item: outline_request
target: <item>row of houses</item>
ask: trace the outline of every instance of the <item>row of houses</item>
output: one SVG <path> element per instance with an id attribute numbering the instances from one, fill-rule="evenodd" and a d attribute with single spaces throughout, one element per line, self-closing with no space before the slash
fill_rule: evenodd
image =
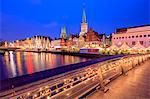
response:
<path id="1" fill-rule="evenodd" d="M 50 48 L 51 45 L 50 41 L 52 40 L 48 37 L 44 36 L 32 36 L 34 37 L 19 40 L 17 40 L 10 42 L 4 42 L 6 43 L 2 46 L 6 47 L 10 47 L 19 48 L 23 50 L 24 49 L 34 49 L 32 50 L 37 49 L 46 49 Z"/>
<path id="2" fill-rule="evenodd" d="M 89 47 L 91 48 L 102 47 L 106 46 L 110 46 L 111 42 L 110 40 L 112 39 L 104 34 L 99 34 L 92 29 L 89 29 L 88 32 L 83 35 L 71 35 L 66 39 L 60 38 L 56 40 L 52 40 L 51 43 L 53 49 L 56 50 L 63 50 L 74 51 L 78 51 L 82 48 L 84 47 L 89 48 Z"/>
<path id="3" fill-rule="evenodd" d="M 133 47 L 139 43 L 141 45 L 139 49 L 148 49 L 150 45 L 150 25 L 142 25 L 144 26 L 139 26 L 126 28 L 122 28 L 116 29 L 116 32 L 111 35 L 113 36 L 107 36 L 104 34 L 100 34 L 92 29 L 88 29 L 87 33 L 80 35 L 75 35 L 71 34 L 71 35 L 67 37 L 66 35 L 64 37 L 62 34 L 66 34 L 67 33 L 61 33 L 61 37 L 62 38 L 52 40 L 48 37 L 44 36 L 36 36 L 29 38 L 26 39 L 13 41 L 14 42 L 5 43 L 4 47 L 15 47 L 23 49 L 31 49 L 35 50 L 36 49 L 40 49 L 45 50 L 45 49 L 49 50 L 62 51 L 62 50 L 69 51 L 73 51 L 73 52 L 77 51 L 89 53 L 98 52 L 103 48 L 112 50 L 117 49 L 113 46 L 117 46 L 119 49 L 119 50 L 123 49 L 124 51 L 125 47 L 121 47 L 122 45 L 127 44 L 126 49 L 136 49 Z M 142 46 L 144 47 L 141 47 Z"/>
<path id="4" fill-rule="evenodd" d="M 52 50 L 59 50 L 74 51 L 78 51 L 82 48 L 94 48 L 101 47 L 110 46 L 111 42 L 111 37 L 109 37 L 104 34 L 99 34 L 92 29 L 89 29 L 88 32 L 83 35 L 75 35 L 71 34 L 69 37 L 63 38 L 53 39 L 55 40 L 50 39 L 50 37 L 42 36 L 33 36 L 33 37 L 20 40 L 18 40 L 11 42 L 6 42 L 4 46 L 7 47 L 14 47 L 24 49 L 34 49 L 32 50 L 38 49 L 45 50 L 43 49 Z"/>

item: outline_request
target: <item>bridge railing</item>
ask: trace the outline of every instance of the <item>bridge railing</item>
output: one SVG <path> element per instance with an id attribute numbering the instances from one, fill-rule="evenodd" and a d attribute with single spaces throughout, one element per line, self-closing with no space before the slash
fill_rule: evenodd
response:
<path id="1" fill-rule="evenodd" d="M 150 54 L 147 54 L 143 55 L 132 55 L 126 56 L 119 58 L 112 59 L 107 61 L 96 63 L 86 67 L 82 68 L 57 76 L 57 80 L 55 76 L 52 80 L 51 80 L 37 86 L 35 86 L 32 88 L 27 89 L 20 91 L 15 91 L 15 88 L 11 95 L 7 95 L 3 97 L 8 98 L 15 98 L 19 99 L 32 98 L 52 98 L 50 99 L 57 98 L 65 98 L 74 97 L 72 98 L 79 97 L 77 98 L 82 97 L 83 94 L 85 91 L 82 93 L 77 93 L 79 90 L 76 90 L 76 89 L 84 89 L 84 87 L 80 88 L 77 88 L 81 85 L 89 85 L 94 83 L 95 84 L 100 85 L 101 89 L 102 88 L 108 83 L 117 77 L 123 74 L 126 74 L 128 71 L 137 66 L 148 59 L 149 57 L 150 59 Z M 68 94 L 68 92 L 72 92 L 72 96 L 71 94 Z M 75 93 L 77 94 L 75 97 L 73 96 Z M 86 90 L 87 93 L 87 88 Z"/>

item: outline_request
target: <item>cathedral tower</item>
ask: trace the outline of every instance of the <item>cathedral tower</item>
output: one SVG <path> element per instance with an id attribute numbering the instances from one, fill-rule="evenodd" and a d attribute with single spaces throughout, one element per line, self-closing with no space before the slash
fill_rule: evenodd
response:
<path id="1" fill-rule="evenodd" d="M 87 34 L 88 29 L 88 25 L 86 21 L 86 14 L 85 9 L 83 9 L 83 13 L 82 17 L 81 28 L 80 36 L 85 34 L 86 32 Z"/>

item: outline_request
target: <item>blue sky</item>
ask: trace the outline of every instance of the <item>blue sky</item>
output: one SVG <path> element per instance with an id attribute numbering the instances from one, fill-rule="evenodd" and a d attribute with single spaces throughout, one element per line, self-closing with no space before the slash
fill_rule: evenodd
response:
<path id="1" fill-rule="evenodd" d="M 83 5 L 85 5 L 86 12 L 87 16 L 87 20 L 89 28 L 93 28 L 96 31 L 100 33 L 105 33 L 108 35 L 113 32 L 114 32 L 116 28 L 126 27 L 133 26 L 148 24 L 150 23 L 150 13 L 149 9 L 150 4 L 149 0 L 1 0 L 0 5 L 1 5 L 0 12 L 1 17 L 0 20 L 1 26 L 0 39 L 7 40 L 12 41 L 10 40 L 22 39 L 27 37 L 31 37 L 35 35 L 40 35 L 49 36 L 53 38 L 55 37 L 59 37 L 60 35 L 60 28 L 65 25 L 67 29 L 67 34 L 69 35 L 71 33 L 76 34 L 80 32 L 80 26 L 82 18 L 82 13 Z"/>

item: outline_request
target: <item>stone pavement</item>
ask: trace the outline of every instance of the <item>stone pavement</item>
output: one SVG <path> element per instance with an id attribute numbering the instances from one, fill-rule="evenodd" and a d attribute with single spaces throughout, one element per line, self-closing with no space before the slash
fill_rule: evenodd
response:
<path id="1" fill-rule="evenodd" d="M 105 93 L 103 93 L 103 92 L 99 90 L 96 92 L 95 92 L 86 98 L 89 99 L 150 99 L 150 60 L 149 60 L 147 61 L 139 66 L 138 66 L 127 73 L 127 75 L 123 75 L 113 81 L 109 84 L 107 86 L 109 89 L 109 91 Z"/>

